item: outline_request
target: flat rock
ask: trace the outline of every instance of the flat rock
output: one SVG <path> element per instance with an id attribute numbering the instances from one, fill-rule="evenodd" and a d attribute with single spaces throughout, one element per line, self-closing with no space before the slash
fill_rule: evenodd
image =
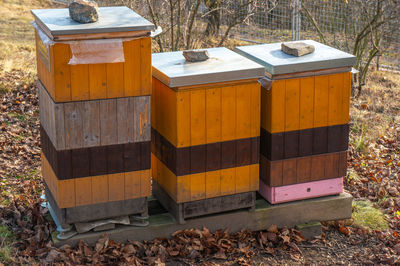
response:
<path id="1" fill-rule="evenodd" d="M 209 60 L 209 54 L 207 50 L 185 50 L 184 52 L 183 50 L 183 55 L 188 62 L 197 62 L 206 61 L 208 58 Z"/>
<path id="2" fill-rule="evenodd" d="M 95 22 L 97 21 L 99 16 L 98 13 L 98 5 L 96 2 L 89 0 L 75 0 L 69 4 L 69 14 L 72 19 L 80 23 L 90 23 Z"/>
<path id="3" fill-rule="evenodd" d="M 281 49 L 284 53 L 295 56 L 299 57 L 304 55 L 312 53 L 315 51 L 315 47 L 313 45 L 307 44 L 303 42 L 287 42 L 281 44 Z"/>

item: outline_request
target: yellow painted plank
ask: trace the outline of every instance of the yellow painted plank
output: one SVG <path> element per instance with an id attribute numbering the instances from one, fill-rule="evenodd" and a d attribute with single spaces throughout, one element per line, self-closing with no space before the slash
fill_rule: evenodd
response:
<path id="1" fill-rule="evenodd" d="M 272 89 L 266 90 L 268 89 L 262 88 L 261 89 L 261 104 L 260 109 L 261 115 L 260 119 L 261 125 L 264 129 L 270 131 L 271 133 L 272 127 L 271 123 L 272 121 L 272 115 L 271 117 L 272 111 Z"/>
<path id="2" fill-rule="evenodd" d="M 236 139 L 236 86 L 227 86 L 221 88 L 221 127 L 222 141 L 227 141 Z"/>
<path id="3" fill-rule="evenodd" d="M 305 129 L 313 128 L 314 124 L 314 77 L 308 77 L 304 78 L 300 78 L 300 115 L 299 128 L 300 130 Z"/>
<path id="4" fill-rule="evenodd" d="M 250 171 L 250 180 L 249 191 L 258 191 L 259 187 L 259 164 L 251 164 L 253 165 L 249 165 Z"/>
<path id="5" fill-rule="evenodd" d="M 343 111 L 342 107 L 343 87 L 343 73 L 337 73 L 339 74 L 335 74 L 329 75 L 329 98 L 328 125 L 337 125 L 341 123 L 343 121 L 342 116 Z"/>
<path id="6" fill-rule="evenodd" d="M 106 64 L 106 72 L 107 94 L 107 98 L 114 98 L 123 97 L 125 96 L 124 87 L 124 63 L 108 63 L 110 64 Z"/>
<path id="7" fill-rule="evenodd" d="M 324 75 L 326 76 L 316 76 L 315 79 L 314 105 L 314 127 L 324 127 L 328 126 L 328 120 L 329 98 L 329 80 L 328 76 Z"/>
<path id="8" fill-rule="evenodd" d="M 236 88 L 236 138 L 239 139 L 245 138 L 249 138 L 251 134 L 251 105 L 250 107 L 251 101 L 251 89 L 246 85 L 237 85 Z"/>
<path id="9" fill-rule="evenodd" d="M 270 128 L 264 128 L 271 133 L 284 132 L 285 130 L 285 106 L 286 106 L 285 102 L 286 85 L 285 80 L 279 80 L 273 82 L 271 90 L 271 113 L 267 115 L 267 120 L 271 118 L 271 122 L 267 121 L 267 125 L 270 124 Z"/>
<path id="10" fill-rule="evenodd" d="M 112 174 L 108 175 L 108 193 L 109 201 L 119 201 L 124 200 L 124 194 L 125 188 L 124 190 L 125 182 L 125 174 L 123 173 L 118 173 L 116 174 Z"/>
<path id="11" fill-rule="evenodd" d="M 70 48 L 68 44 L 57 43 L 53 46 L 54 58 L 54 66 L 55 74 L 54 72 L 55 82 L 55 102 L 64 102 L 71 101 L 71 78 L 70 67 L 68 64 L 71 54 Z"/>
<path id="12" fill-rule="evenodd" d="M 236 167 L 235 169 L 236 169 L 235 189 L 235 193 L 240 193 L 247 192 L 249 191 L 250 183 L 250 168 L 247 164 L 247 166 Z"/>
<path id="13" fill-rule="evenodd" d="M 151 196 L 152 193 L 151 188 L 151 178 L 150 169 L 148 169 L 140 171 L 141 181 L 141 192 L 140 196 L 143 197 L 147 197 Z"/>
<path id="14" fill-rule="evenodd" d="M 153 77 L 152 80 L 152 87 L 151 106 L 151 126 L 155 129 L 157 130 L 157 114 L 156 116 L 157 110 L 157 103 L 156 101 L 157 97 L 157 93 L 159 85 L 159 81 Z"/>
<path id="15" fill-rule="evenodd" d="M 89 71 L 89 66 L 86 64 L 82 65 L 71 65 L 71 100 L 74 101 L 88 100 L 90 96 L 89 93 L 89 77 L 88 79 Z"/>
<path id="16" fill-rule="evenodd" d="M 58 190 L 57 197 L 57 203 L 60 209 L 61 208 L 67 208 L 74 207 L 76 206 L 75 195 L 75 182 L 74 178 L 69 180 L 62 180 L 57 182 L 57 192 Z"/>
<path id="17" fill-rule="evenodd" d="M 159 133 L 169 140 L 172 144 L 176 145 L 177 127 L 176 114 L 177 106 L 176 102 L 177 96 L 172 90 L 163 84 L 164 83 L 159 82 L 155 88 L 157 91 L 154 97 L 156 97 L 155 102 L 156 120 L 152 124 L 157 123 L 154 127 Z"/>
<path id="18" fill-rule="evenodd" d="M 221 171 L 219 170 L 215 170 L 217 171 L 210 171 L 205 173 L 205 178 L 206 178 L 205 182 L 206 188 L 206 198 L 211 198 L 221 196 Z"/>
<path id="19" fill-rule="evenodd" d="M 206 110 L 206 143 L 213 143 L 221 141 L 221 88 L 211 88 L 206 90 L 206 102 L 205 106 Z"/>
<path id="20" fill-rule="evenodd" d="M 141 85 L 140 92 L 141 90 L 141 95 L 149 95 L 151 92 L 151 82 L 152 74 L 151 53 L 151 37 L 145 37 L 147 38 L 142 38 L 140 43 L 141 47 L 140 62 L 141 79 L 140 81 Z"/>
<path id="21" fill-rule="evenodd" d="M 125 200 L 137 198 L 141 197 L 141 175 L 142 175 L 141 171 L 134 171 L 132 172 L 127 172 L 125 173 L 125 177 L 124 196 Z"/>
<path id="22" fill-rule="evenodd" d="M 81 206 L 93 204 L 92 199 L 92 178 L 90 177 L 86 177 L 82 178 L 79 178 L 75 179 L 75 192 L 76 206 Z"/>
<path id="23" fill-rule="evenodd" d="M 185 176 L 181 176 L 175 177 L 177 181 L 176 200 L 177 203 L 179 203 L 187 202 L 191 201 L 191 175 L 183 175 Z"/>
<path id="24" fill-rule="evenodd" d="M 140 39 L 130 40 L 132 41 L 123 42 L 125 59 L 124 66 L 124 78 L 125 96 L 139 96 L 141 92 L 140 91 L 141 72 L 140 65 L 140 48 L 141 50 L 140 43 Z"/>
<path id="25" fill-rule="evenodd" d="M 190 179 L 191 185 L 190 184 L 191 197 L 191 201 L 201 200 L 206 198 L 205 195 L 206 195 L 205 190 L 206 190 L 205 183 L 205 173 L 197 173 L 199 174 L 194 174 L 190 175 Z"/>
<path id="26" fill-rule="evenodd" d="M 343 74 L 344 75 L 343 88 L 343 100 L 342 104 L 343 108 L 342 115 L 343 120 L 342 120 L 341 124 L 345 124 L 349 123 L 350 106 L 351 90 L 351 72 L 348 72 Z"/>
<path id="27" fill-rule="evenodd" d="M 300 83 L 299 79 L 288 79 L 290 80 L 286 80 L 286 84 L 285 107 L 285 131 L 290 131 L 297 130 L 299 129 L 299 125 L 300 93 Z"/>
<path id="28" fill-rule="evenodd" d="M 176 141 L 170 141 L 179 148 L 182 147 L 186 147 L 191 145 L 190 141 L 191 133 L 190 128 L 191 118 L 190 114 L 191 104 L 191 91 L 179 91 L 176 96 L 176 115 L 173 117 L 171 117 L 172 123 L 171 128 L 175 125 L 177 126 Z"/>
<path id="29" fill-rule="evenodd" d="M 229 169 L 224 169 L 220 170 L 221 172 L 221 195 L 230 195 L 235 193 L 236 187 L 235 181 L 236 177 L 236 169 L 234 168 L 227 168 Z"/>
<path id="30" fill-rule="evenodd" d="M 177 192 L 177 177 L 156 157 L 153 154 L 153 160 L 156 161 L 157 169 L 157 176 L 155 179 L 160 186 L 177 202 L 179 203 L 177 196 L 179 192 L 178 190 Z"/>
<path id="31" fill-rule="evenodd" d="M 191 92 L 190 97 L 190 130 L 191 146 L 200 145 L 205 144 L 206 138 L 205 114 L 205 90 L 196 90 Z"/>
<path id="32" fill-rule="evenodd" d="M 92 180 L 92 196 L 93 204 L 108 202 L 109 201 L 108 194 L 108 176 L 106 175 L 101 175 L 99 176 L 93 176 L 91 180 Z"/>
<path id="33" fill-rule="evenodd" d="M 260 114 L 261 110 L 260 106 L 261 102 L 261 87 L 259 83 L 255 82 L 256 83 L 249 84 L 248 87 L 248 91 L 250 95 L 250 115 L 251 121 L 250 132 L 250 136 L 248 137 L 256 137 L 260 135 L 260 118 L 261 120 Z"/>
<path id="34" fill-rule="evenodd" d="M 106 64 L 90 64 L 89 67 L 89 88 L 90 98 L 91 100 L 98 99 L 103 99 L 107 98 L 107 83 L 106 68 Z"/>

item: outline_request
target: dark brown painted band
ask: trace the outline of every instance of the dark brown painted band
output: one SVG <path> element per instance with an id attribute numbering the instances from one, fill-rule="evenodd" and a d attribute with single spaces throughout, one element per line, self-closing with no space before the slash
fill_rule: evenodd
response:
<path id="1" fill-rule="evenodd" d="M 260 179 L 266 184 L 271 187 L 288 185 L 308 182 L 341 177 L 345 176 L 347 171 L 347 151 L 332 153 L 295 158 L 283 160 L 271 161 L 262 155 L 260 158 Z"/>
<path id="2" fill-rule="evenodd" d="M 260 163 L 259 162 L 259 137 L 250 138 L 214 143 L 187 147 L 181 148 L 177 148 L 164 137 L 154 129 L 152 127 L 152 136 L 151 147 L 152 153 L 172 171 L 175 175 L 179 176 L 236 167 Z"/>
<path id="3" fill-rule="evenodd" d="M 63 150 L 56 150 L 47 133 L 41 125 L 40 129 L 42 150 L 58 179 L 63 180 L 92 176 L 112 174 L 151 169 L 151 145 L 150 141 L 94 147 L 77 149 Z"/>
<path id="4" fill-rule="evenodd" d="M 272 134 L 263 128 L 261 126 L 260 139 L 261 148 L 260 146 L 261 154 L 269 160 L 280 160 L 298 157 L 315 155 L 334 152 L 345 151 L 348 149 L 349 133 L 349 127 L 348 123 L 343 125 L 338 125 L 325 127 L 321 127 L 301 130 L 277 133 Z"/>

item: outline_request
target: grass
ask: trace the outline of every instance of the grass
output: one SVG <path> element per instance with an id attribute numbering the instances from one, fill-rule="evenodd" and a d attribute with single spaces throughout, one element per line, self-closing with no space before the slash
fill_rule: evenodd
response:
<path id="1" fill-rule="evenodd" d="M 353 201 L 353 213 L 352 217 L 353 219 L 354 225 L 368 229 L 373 230 L 385 230 L 389 229 L 389 225 L 385 218 L 385 216 L 381 210 L 373 206 L 371 202 L 367 200 L 361 200 L 359 201 Z"/>
<path id="2" fill-rule="evenodd" d="M 12 232 L 6 226 L 2 225 L 0 225 L 0 262 L 5 263 L 9 263 L 13 262 L 13 252 L 12 243 L 14 239 L 14 236 Z"/>
<path id="3" fill-rule="evenodd" d="M 49 6 L 49 1 L 41 0 L 0 0 L 0 70 L 8 72 L 14 69 L 22 69 L 28 74 L 32 74 L 36 73 L 34 32 L 30 21 L 33 21 L 33 17 L 30 13 L 30 9 L 39 8 L 45 8 Z M 1 86 L 0 90 L 5 90 Z"/>

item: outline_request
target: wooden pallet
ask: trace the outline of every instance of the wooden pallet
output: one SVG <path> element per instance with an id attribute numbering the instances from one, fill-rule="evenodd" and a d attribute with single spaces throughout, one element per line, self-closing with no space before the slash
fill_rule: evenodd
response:
<path id="1" fill-rule="evenodd" d="M 83 206 L 74 207 L 70 208 L 61 208 L 58 206 L 46 184 L 45 185 L 45 191 L 46 199 L 51 206 L 53 210 L 55 215 L 62 226 L 69 225 L 75 223 L 87 222 L 105 219 L 115 217 L 129 215 L 139 215 L 143 217 L 148 217 L 148 205 L 147 198 L 145 197 L 127 200 L 118 201 L 95 204 Z"/>
<path id="2" fill-rule="evenodd" d="M 262 198 L 257 199 L 255 211 L 249 212 L 246 210 L 241 210 L 189 219 L 185 224 L 179 224 L 161 205 L 155 198 L 150 198 L 148 202 L 149 210 L 149 226 L 145 227 L 138 227 L 119 225 L 114 229 L 106 232 L 110 239 L 121 242 L 151 240 L 157 238 L 169 238 L 175 231 L 196 228 L 201 229 L 204 227 L 208 228 L 211 232 L 221 229 L 228 229 L 232 233 L 245 229 L 256 231 L 259 230 L 266 230 L 270 225 L 274 224 L 281 228 L 285 226 L 290 227 L 301 224 L 317 221 L 327 221 L 345 219 L 351 218 L 352 210 L 352 196 L 346 193 L 338 195 L 299 201 L 280 204 L 272 205 Z M 105 232 L 90 232 L 76 235 L 69 239 L 65 240 L 59 240 L 56 238 L 57 232 L 53 233 L 53 239 L 55 246 L 59 247 L 67 244 L 71 246 L 77 245 L 80 241 L 84 241 L 90 245 L 94 245 Z"/>
<path id="3" fill-rule="evenodd" d="M 157 182 L 153 180 L 152 189 L 153 187 L 153 194 L 161 203 L 174 217 L 179 224 L 184 224 L 186 219 L 208 215 L 210 214 L 221 213 L 235 210 L 246 209 L 254 210 L 256 197 L 256 192 L 248 192 L 236 194 L 189 202 L 177 203 L 169 196 Z"/>

